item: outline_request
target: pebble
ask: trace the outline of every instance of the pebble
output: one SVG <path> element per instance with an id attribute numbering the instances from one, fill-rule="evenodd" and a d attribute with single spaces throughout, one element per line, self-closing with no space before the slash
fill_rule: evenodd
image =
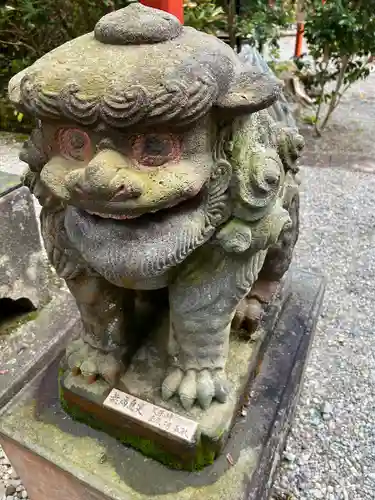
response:
<path id="1" fill-rule="evenodd" d="M 324 495 L 322 491 L 321 490 L 315 489 L 316 490 L 312 490 L 312 494 L 316 500 L 317 499 L 320 500 L 324 498 Z"/>
<path id="2" fill-rule="evenodd" d="M 10 474 L 11 479 L 16 480 L 20 479 L 19 478 L 19 476 L 16 471 L 12 470 L 12 472 Z"/>
<path id="3" fill-rule="evenodd" d="M 6 495 L 9 495 L 10 496 L 15 494 L 16 492 L 16 487 L 13 485 L 11 484 L 6 487 Z"/>
<path id="4" fill-rule="evenodd" d="M 324 402 L 322 406 L 321 407 L 321 412 L 323 416 L 326 415 L 332 415 L 333 411 L 333 406 L 328 402 Z"/>
<path id="5" fill-rule="evenodd" d="M 285 460 L 286 460 L 291 463 L 293 463 L 295 461 L 296 457 L 293 453 L 289 452 L 284 452 L 283 456 Z"/>

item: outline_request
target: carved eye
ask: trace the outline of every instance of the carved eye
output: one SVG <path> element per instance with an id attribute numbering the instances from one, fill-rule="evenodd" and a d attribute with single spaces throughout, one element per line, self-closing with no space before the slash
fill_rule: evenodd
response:
<path id="1" fill-rule="evenodd" d="M 174 136 L 167 134 L 149 134 L 145 135 L 136 136 L 133 146 L 133 157 L 141 164 L 147 166 L 160 166 L 170 161 L 177 161 L 180 157 L 180 141 Z"/>
<path id="2" fill-rule="evenodd" d="M 64 158 L 68 159 L 72 159 L 78 161 L 84 161 L 88 159 L 90 155 L 91 147 L 91 143 L 90 138 L 88 134 L 78 129 L 62 129 L 58 131 L 58 141 L 59 145 L 60 153 Z"/>

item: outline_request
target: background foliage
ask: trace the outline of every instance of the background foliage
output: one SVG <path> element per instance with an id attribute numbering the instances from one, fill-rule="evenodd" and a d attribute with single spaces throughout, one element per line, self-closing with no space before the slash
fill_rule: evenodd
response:
<path id="1" fill-rule="evenodd" d="M 294 20 L 294 0 L 242 0 L 239 15 L 235 14 L 235 0 L 190 0 L 184 0 L 185 24 L 206 32 L 217 35 L 227 34 L 229 39 L 239 37 L 256 46 L 261 52 L 267 42 L 270 46 L 277 47 L 281 31 L 289 26 Z"/>
<path id="2" fill-rule="evenodd" d="M 327 124 L 333 112 L 339 104 L 344 94 L 353 83 L 368 76 L 370 71 L 370 56 L 375 54 L 375 0 L 329 0 L 323 5 L 321 0 L 306 0 L 305 8 L 306 12 L 305 37 L 309 48 L 309 58 L 304 57 L 299 63 L 302 76 L 309 87 L 314 89 L 315 100 L 317 105 L 314 120 L 316 132 L 318 136 Z"/>

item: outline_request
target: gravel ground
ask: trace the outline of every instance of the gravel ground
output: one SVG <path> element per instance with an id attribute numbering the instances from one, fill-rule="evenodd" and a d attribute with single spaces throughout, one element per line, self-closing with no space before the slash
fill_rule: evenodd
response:
<path id="1" fill-rule="evenodd" d="M 375 498 L 375 356 L 373 338 L 374 313 L 373 302 L 374 298 L 373 285 L 375 278 L 375 226 L 374 222 L 375 204 L 375 175 L 340 169 L 324 169 L 303 167 L 302 172 L 303 179 L 301 235 L 295 261 L 302 267 L 326 274 L 328 283 L 323 310 L 307 369 L 304 387 L 284 456 L 284 460 L 278 475 L 275 499 L 371 500 Z"/>
<path id="2" fill-rule="evenodd" d="M 28 499 L 28 494 L 23 486 L 19 477 L 12 467 L 9 461 L 2 451 L 0 449 L 0 500 Z"/>
<path id="3" fill-rule="evenodd" d="M 375 500 L 375 349 L 372 336 L 375 322 L 373 284 L 375 280 L 375 221 L 374 217 L 375 201 L 375 75 L 373 72 L 368 79 L 357 83 L 345 97 L 321 139 L 314 139 L 311 128 L 301 125 L 307 143 L 302 163 L 315 167 L 303 167 L 302 220 L 301 234 L 295 258 L 302 267 L 325 273 L 328 283 L 323 310 L 306 373 L 305 383 L 276 483 L 275 500 L 313 499 L 336 500 Z"/>
<path id="4" fill-rule="evenodd" d="M 305 383 L 276 483 L 275 500 L 309 499 L 340 500 L 375 500 L 375 357 L 372 339 L 374 316 L 372 285 L 375 281 L 375 143 L 372 136 L 375 132 L 375 74 L 366 82 L 355 86 L 344 102 L 323 139 L 319 143 L 312 139 L 310 131 L 303 128 L 308 140 L 304 162 L 315 167 L 302 166 L 302 229 L 296 257 L 297 264 L 313 271 L 323 272 L 327 276 L 328 284 L 323 311 L 307 368 Z M 26 493 L 4 455 L 0 453 L 0 499 L 26 498 Z M 18 173 L 22 167 L 17 159 L 17 146 L 5 136 L 0 136 L 0 169 Z M 337 164 L 344 168 L 332 167 Z"/>

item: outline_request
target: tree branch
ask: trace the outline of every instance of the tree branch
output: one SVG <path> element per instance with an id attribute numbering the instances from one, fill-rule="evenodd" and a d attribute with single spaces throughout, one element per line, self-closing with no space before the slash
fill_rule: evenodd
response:
<path id="1" fill-rule="evenodd" d="M 331 99 L 328 110 L 320 128 L 320 130 L 323 130 L 327 124 L 329 119 L 333 112 L 336 108 L 340 101 L 339 97 L 339 91 L 344 82 L 345 74 L 348 65 L 351 58 L 347 55 L 344 55 L 341 60 L 341 64 L 340 73 L 336 83 L 336 86 Z"/>

